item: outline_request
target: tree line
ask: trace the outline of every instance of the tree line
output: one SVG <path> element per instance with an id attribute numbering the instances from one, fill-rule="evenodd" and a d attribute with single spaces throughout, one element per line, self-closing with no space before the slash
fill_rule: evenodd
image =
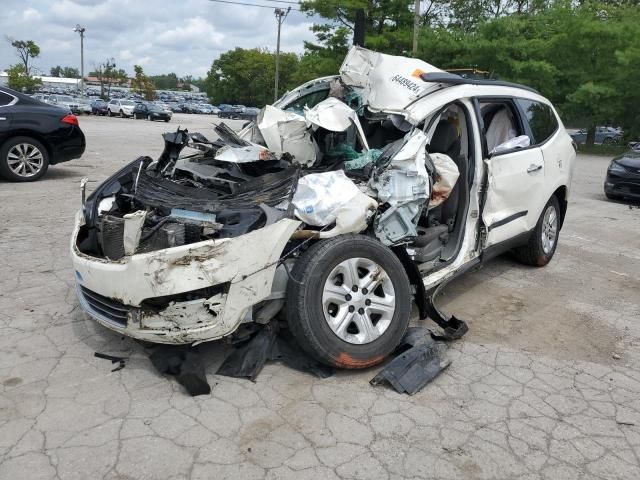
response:
<path id="1" fill-rule="evenodd" d="M 93 66 L 93 70 L 89 72 L 88 77 L 95 77 L 100 85 L 101 97 L 107 99 L 110 95 L 112 86 L 119 86 L 131 83 L 132 90 L 143 95 L 146 99 L 151 100 L 155 98 L 155 90 L 189 90 L 191 84 L 202 85 L 204 81 L 200 79 L 195 79 L 190 75 L 180 78 L 174 73 L 153 76 L 145 75 L 142 66 L 134 65 L 134 75 L 131 79 L 124 69 L 117 67 L 115 58 L 111 57 Z M 39 57 L 41 52 L 40 48 L 33 40 L 17 40 L 7 37 L 6 39 L 15 50 L 16 55 L 20 61 L 6 69 L 8 76 L 8 87 L 23 92 L 32 93 L 43 84 L 41 79 L 33 75 L 33 60 Z M 80 79 L 80 73 L 78 68 L 58 65 L 50 69 L 50 76 L 57 77 Z"/>
<path id="2" fill-rule="evenodd" d="M 567 124 L 589 128 L 592 139 L 596 125 L 606 124 L 624 127 L 628 135 L 640 136 L 640 90 L 636 87 L 640 61 L 640 2 L 629 0 L 594 1 L 586 0 L 438 0 L 422 2 L 417 51 L 412 53 L 414 20 L 413 0 L 306 0 L 301 3 L 302 11 L 323 19 L 312 27 L 316 40 L 305 43 L 303 55 L 281 54 L 281 93 L 313 78 L 336 74 L 351 44 L 356 10 L 365 10 L 365 47 L 381 52 L 418 57 L 442 69 L 473 68 L 488 72 L 489 77 L 526 84 L 538 90 L 555 104 Z M 259 106 L 273 102 L 274 53 L 263 49 L 244 50 L 238 48 L 223 54 L 214 61 L 205 81 L 207 91 L 214 101 Z"/>

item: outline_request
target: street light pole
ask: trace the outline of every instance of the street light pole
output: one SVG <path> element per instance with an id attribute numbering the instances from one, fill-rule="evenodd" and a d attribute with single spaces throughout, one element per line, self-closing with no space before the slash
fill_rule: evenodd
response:
<path id="1" fill-rule="evenodd" d="M 85 27 L 81 27 L 78 23 L 74 29 L 74 32 L 78 32 L 80 34 L 81 44 L 81 81 L 80 79 L 81 85 L 81 92 L 84 97 L 84 62 L 83 43 L 84 37 Z"/>
<path id="2" fill-rule="evenodd" d="M 278 100 L 279 80 L 279 60 L 280 48 L 281 26 L 292 7 L 289 7 L 285 10 L 278 8 L 277 7 L 274 11 L 278 26 L 277 31 L 277 43 L 275 65 L 275 75 L 274 98 L 274 102 Z"/>
<path id="3" fill-rule="evenodd" d="M 420 6 L 421 0 L 415 0 L 414 15 L 413 43 L 413 47 L 412 49 L 414 56 L 417 52 L 418 46 L 418 38 L 420 23 Z"/>

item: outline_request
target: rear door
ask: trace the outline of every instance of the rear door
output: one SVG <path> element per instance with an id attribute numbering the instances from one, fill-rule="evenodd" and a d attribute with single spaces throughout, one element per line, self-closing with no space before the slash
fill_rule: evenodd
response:
<path id="1" fill-rule="evenodd" d="M 12 121 L 12 106 L 16 103 L 18 99 L 12 95 L 4 91 L 0 91 L 0 140 L 10 130 Z"/>
<path id="2" fill-rule="evenodd" d="M 476 98 L 479 122 L 484 128 L 483 154 L 487 172 L 485 199 L 482 212 L 482 218 L 486 233 L 486 247 L 517 237 L 530 231 L 535 227 L 540 213 L 531 207 L 540 203 L 544 195 L 545 173 L 543 156 L 539 147 L 533 146 L 512 148 L 495 153 L 494 148 L 508 140 L 521 136 L 528 135 L 528 131 L 521 117 L 517 106 L 512 98 L 492 98 Z M 501 132 L 500 139 L 496 138 L 495 131 Z M 497 127 L 495 121 L 499 121 L 503 124 Z"/>

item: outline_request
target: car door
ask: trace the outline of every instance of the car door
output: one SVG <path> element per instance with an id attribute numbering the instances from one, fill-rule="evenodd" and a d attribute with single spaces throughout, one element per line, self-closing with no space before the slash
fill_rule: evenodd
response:
<path id="1" fill-rule="evenodd" d="M 524 235 L 533 229 L 537 222 L 539 213 L 531 206 L 539 204 L 543 197 L 545 169 L 542 151 L 537 146 L 519 147 L 495 152 L 488 141 L 488 136 L 493 130 L 503 132 L 502 142 L 528 134 L 513 98 L 476 98 L 479 124 L 483 126 L 483 155 L 486 168 L 485 196 L 482 213 L 486 236 L 485 248 Z M 501 121 L 506 124 L 496 128 L 495 121 Z M 490 116 L 491 111 L 495 112 Z"/>
<path id="2" fill-rule="evenodd" d="M 11 127 L 12 119 L 12 106 L 17 102 L 17 98 L 10 94 L 4 91 L 0 91 L 0 140 L 8 133 Z"/>

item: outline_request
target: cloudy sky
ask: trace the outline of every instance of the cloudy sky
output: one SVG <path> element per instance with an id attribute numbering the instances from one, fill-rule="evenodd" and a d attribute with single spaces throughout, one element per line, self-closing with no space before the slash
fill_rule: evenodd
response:
<path id="1" fill-rule="evenodd" d="M 265 47 L 275 51 L 276 39 L 276 22 L 272 9 L 217 3 L 206 0 L 0 0 L 0 33 L 15 39 L 36 41 L 42 52 L 33 65 L 48 75 L 50 67 L 58 65 L 80 67 L 80 38 L 72 29 L 78 23 L 85 27 L 85 73 L 109 57 L 114 57 L 118 66 L 132 74 L 134 64 L 141 64 L 148 75 L 174 72 L 180 76 L 190 74 L 196 77 L 205 75 L 213 60 L 225 51 L 237 47 Z M 302 52 L 304 40 L 310 40 L 314 38 L 309 29 L 312 20 L 301 12 L 291 11 L 283 26 L 281 44 L 282 51 Z M 18 61 L 14 51 L 5 38 L 0 38 L 0 71 Z M 274 2 L 263 0 L 237 0 L 242 2 L 278 6 Z"/>

